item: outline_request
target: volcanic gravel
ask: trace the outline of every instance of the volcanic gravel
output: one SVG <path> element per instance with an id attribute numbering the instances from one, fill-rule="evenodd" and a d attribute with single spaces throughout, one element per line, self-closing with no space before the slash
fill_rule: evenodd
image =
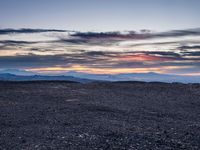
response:
<path id="1" fill-rule="evenodd" d="M 62 82 L 0 82 L 0 150 L 52 150 L 57 149 L 62 150 L 111 150 L 171 150 L 176 149 L 200 150 L 200 84 L 185 84 L 175 83 L 171 84 L 163 83 L 146 83 L 134 82 L 112 83 L 90 83 L 86 84 Z"/>

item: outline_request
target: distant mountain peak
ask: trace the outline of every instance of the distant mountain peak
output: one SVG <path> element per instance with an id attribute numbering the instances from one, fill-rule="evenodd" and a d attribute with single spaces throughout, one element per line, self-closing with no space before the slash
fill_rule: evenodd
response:
<path id="1" fill-rule="evenodd" d="M 16 75 L 21 75 L 26 76 L 35 75 L 35 73 L 20 69 L 11 68 L 7 69 L 4 69 L 0 70 L 1 75 L 3 73 L 8 73 Z"/>

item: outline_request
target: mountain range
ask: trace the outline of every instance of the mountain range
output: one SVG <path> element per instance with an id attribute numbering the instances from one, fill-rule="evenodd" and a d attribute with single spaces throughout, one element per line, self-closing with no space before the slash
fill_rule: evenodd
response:
<path id="1" fill-rule="evenodd" d="M 113 81 L 111 82 L 120 81 L 135 81 L 156 82 L 165 82 L 170 83 L 174 82 L 189 83 L 200 83 L 200 76 L 185 76 L 177 75 L 161 74 L 152 72 L 146 73 L 132 73 L 112 74 L 92 74 L 80 72 L 73 71 L 65 72 L 61 74 L 52 75 L 46 74 L 38 74 L 31 72 L 23 70 L 13 69 L 8 69 L 6 70 L 0 70 L 0 80 L 9 81 L 27 81 L 42 80 L 46 80 L 51 81 L 49 80 L 64 81 L 72 81 L 77 82 L 86 83 L 94 81 Z"/>

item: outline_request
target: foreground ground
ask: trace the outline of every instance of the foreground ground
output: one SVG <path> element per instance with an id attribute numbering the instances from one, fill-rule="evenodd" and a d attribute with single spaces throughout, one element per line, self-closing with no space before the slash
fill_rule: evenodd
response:
<path id="1" fill-rule="evenodd" d="M 146 83 L 94 83 L 86 84 L 59 82 L 28 82 L 22 83 L 0 82 L 0 149 L 17 150 L 25 149 L 29 150 L 36 149 L 46 150 L 53 149 L 62 149 L 79 150 L 89 149 L 93 150 L 98 149 L 134 149 L 150 149 L 154 150 L 158 149 L 162 150 L 169 149 L 200 149 L 200 85 L 196 84 L 190 84 L 186 85 L 182 84 Z"/>

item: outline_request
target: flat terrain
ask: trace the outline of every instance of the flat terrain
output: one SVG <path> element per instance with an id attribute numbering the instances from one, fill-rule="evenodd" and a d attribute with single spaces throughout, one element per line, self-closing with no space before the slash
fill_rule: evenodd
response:
<path id="1" fill-rule="evenodd" d="M 20 150 L 25 149 L 30 150 L 34 149 L 43 150 L 59 149 L 80 150 L 89 149 L 93 150 L 98 149 L 107 149 L 132 150 L 139 149 L 166 150 L 177 149 L 200 150 L 200 84 L 187 84 L 143 83 L 136 82 L 128 83 L 91 83 L 87 84 L 60 82 L 0 82 L 0 150 Z"/>

